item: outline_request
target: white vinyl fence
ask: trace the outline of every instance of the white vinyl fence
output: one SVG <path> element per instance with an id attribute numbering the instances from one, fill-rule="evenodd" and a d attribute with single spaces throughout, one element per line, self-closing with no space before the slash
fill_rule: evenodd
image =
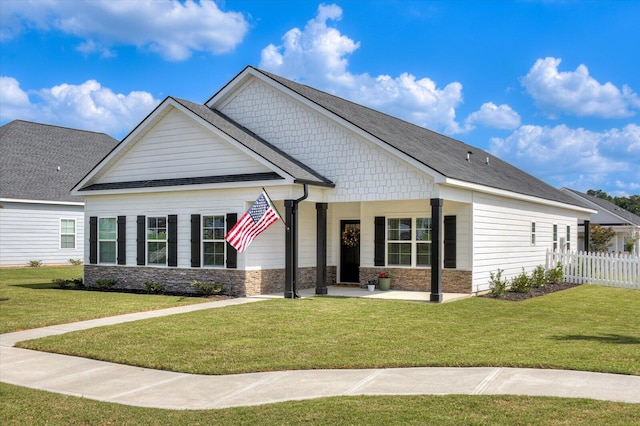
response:
<path id="1" fill-rule="evenodd" d="M 591 253 L 583 252 L 557 252 L 547 251 L 547 269 L 555 267 L 559 261 L 562 266 L 565 281 L 575 283 L 582 283 L 615 287 L 640 289 L 640 257 L 628 254 Z"/>

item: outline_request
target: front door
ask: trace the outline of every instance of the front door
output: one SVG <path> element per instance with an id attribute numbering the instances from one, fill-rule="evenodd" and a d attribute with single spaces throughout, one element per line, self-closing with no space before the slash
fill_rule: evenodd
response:
<path id="1" fill-rule="evenodd" d="M 341 220 L 340 233 L 341 238 L 340 251 L 340 282 L 345 283 L 355 283 L 359 282 L 360 250 L 360 220 Z"/>

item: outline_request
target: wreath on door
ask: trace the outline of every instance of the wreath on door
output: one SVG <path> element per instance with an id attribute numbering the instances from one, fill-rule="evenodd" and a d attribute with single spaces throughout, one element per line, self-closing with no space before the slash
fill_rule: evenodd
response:
<path id="1" fill-rule="evenodd" d="M 360 234 L 360 228 L 348 228 L 343 231 L 342 236 L 342 242 L 344 246 L 352 248 L 358 246 L 359 242 Z"/>

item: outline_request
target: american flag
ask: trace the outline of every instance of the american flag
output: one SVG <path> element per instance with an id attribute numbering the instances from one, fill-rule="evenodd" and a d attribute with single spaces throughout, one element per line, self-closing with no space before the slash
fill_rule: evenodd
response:
<path id="1" fill-rule="evenodd" d="M 241 253 L 245 251 L 252 241 L 262 232 L 279 219 L 279 216 L 271 204 L 264 191 L 249 209 L 241 217 L 231 230 L 226 235 L 225 240 L 231 244 L 237 251 Z"/>

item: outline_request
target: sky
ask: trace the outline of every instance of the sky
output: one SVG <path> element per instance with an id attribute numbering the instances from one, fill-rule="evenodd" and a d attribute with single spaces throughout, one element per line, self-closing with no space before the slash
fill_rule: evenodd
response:
<path id="1" fill-rule="evenodd" d="M 121 140 L 168 95 L 203 103 L 249 64 L 367 106 L 484 149 L 552 185 L 583 191 L 596 188 L 617 196 L 640 194 L 640 0 L 488 0 L 478 1 L 338 0 L 324 3 L 310 0 L 223 0 L 0 0 L 0 125 L 18 119 L 102 132 Z"/>

